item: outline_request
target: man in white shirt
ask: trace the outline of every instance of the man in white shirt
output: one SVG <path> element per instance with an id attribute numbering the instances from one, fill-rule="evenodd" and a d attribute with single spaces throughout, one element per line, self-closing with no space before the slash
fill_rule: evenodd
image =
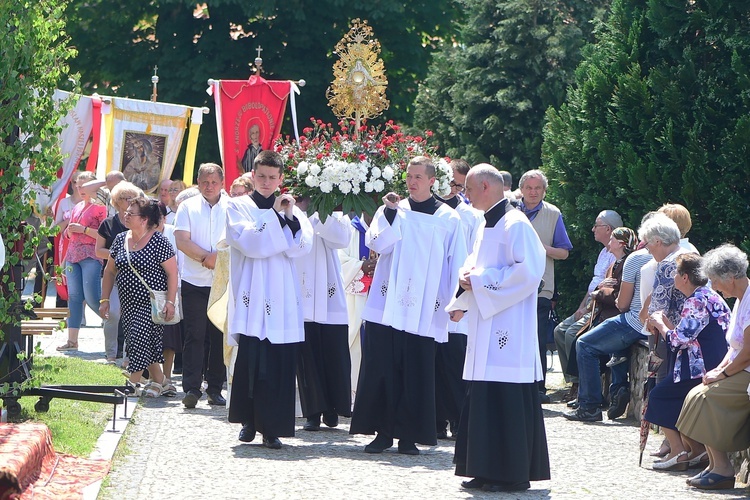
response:
<path id="1" fill-rule="evenodd" d="M 498 492 L 522 491 L 530 488 L 530 482 L 550 479 L 549 459 L 538 383 L 543 377 L 537 334 L 537 291 L 545 270 L 545 249 L 531 223 L 523 213 L 511 207 L 503 194 L 503 182 L 499 172 L 492 165 L 482 164 L 472 168 L 466 180 L 466 194 L 474 207 L 484 211 L 485 222 L 480 228 L 474 248 L 461 269 L 458 292 L 447 308 L 454 320 L 460 320 L 466 310 L 469 328 L 464 377 L 468 382 L 468 390 L 461 414 L 455 451 L 456 475 L 474 478 L 461 484 L 465 489 Z"/>
<path id="2" fill-rule="evenodd" d="M 222 193 L 224 173 L 221 167 L 211 162 L 200 165 L 197 180 L 201 195 L 186 199 L 178 208 L 175 219 L 175 237 L 178 249 L 185 255 L 181 279 L 181 294 L 184 314 L 183 379 L 182 384 L 185 396 L 182 402 L 186 408 L 194 408 L 202 395 L 201 388 L 203 378 L 204 348 L 206 337 L 209 342 L 208 361 L 204 375 L 208 385 L 206 392 L 209 404 L 222 406 L 227 404 L 221 392 L 225 376 L 223 357 L 223 333 L 208 320 L 207 309 L 217 252 L 217 245 L 223 238 L 226 222 L 226 208 L 228 197 Z"/>

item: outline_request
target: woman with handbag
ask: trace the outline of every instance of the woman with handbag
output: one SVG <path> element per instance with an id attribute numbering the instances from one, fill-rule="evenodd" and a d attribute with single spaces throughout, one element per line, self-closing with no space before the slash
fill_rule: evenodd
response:
<path id="1" fill-rule="evenodd" d="M 124 213 L 124 221 L 129 231 L 117 235 L 112 245 L 102 284 L 101 315 L 107 318 L 109 311 L 109 297 L 116 278 L 121 300 L 121 318 L 126 339 L 126 351 L 129 361 L 127 369 L 130 374 L 129 381 L 137 395 L 140 391 L 147 397 L 159 397 L 169 382 L 162 371 L 163 355 L 163 325 L 155 322 L 170 323 L 175 319 L 177 294 L 177 265 L 174 251 L 168 240 L 156 230 L 162 217 L 156 199 L 135 198 Z M 152 380 L 144 388 L 140 387 L 141 374 L 147 367 Z M 166 298 L 156 311 L 152 311 L 154 296 L 163 298 L 166 293 Z"/>
<path id="2" fill-rule="evenodd" d="M 660 426 L 669 442 L 671 452 L 661 461 L 654 462 L 652 469 L 664 471 L 685 470 L 690 467 L 703 467 L 709 462 L 704 445 L 677 432 L 676 423 L 685 398 L 692 388 L 700 384 L 705 373 L 713 369 L 721 362 L 727 351 L 725 336 L 730 319 L 730 309 L 722 298 L 713 290 L 707 286 L 707 279 L 701 268 L 702 258 L 696 254 L 686 253 L 678 256 L 676 260 L 675 288 L 687 297 L 682 310 L 680 323 L 674 326 L 661 310 L 651 315 L 649 322 L 651 330 L 661 337 L 669 348 L 668 359 L 670 375 L 661 380 L 649 393 L 649 404 L 644 417 L 648 422 Z"/>

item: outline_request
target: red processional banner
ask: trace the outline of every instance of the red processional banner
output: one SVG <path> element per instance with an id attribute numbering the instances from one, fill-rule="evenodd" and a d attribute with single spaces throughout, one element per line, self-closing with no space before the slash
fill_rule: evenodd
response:
<path id="1" fill-rule="evenodd" d="M 213 84 L 213 93 L 217 111 L 216 115 L 222 161 L 225 172 L 225 184 L 227 191 L 233 180 L 252 169 L 253 161 L 260 151 L 270 149 L 279 135 L 292 83 L 288 81 L 269 81 L 257 76 L 252 76 L 246 81 L 220 80 Z"/>

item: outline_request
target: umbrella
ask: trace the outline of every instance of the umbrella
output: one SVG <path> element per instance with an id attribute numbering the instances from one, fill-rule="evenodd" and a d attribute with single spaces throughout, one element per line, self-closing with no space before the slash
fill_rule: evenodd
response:
<path id="1" fill-rule="evenodd" d="M 659 341 L 660 335 L 656 334 L 656 339 L 653 348 L 649 351 L 648 366 L 648 375 L 643 387 L 643 391 L 640 430 L 640 445 L 639 468 L 642 464 L 642 460 L 650 429 L 650 423 L 645 419 L 645 415 L 648 405 L 648 395 L 650 391 L 655 385 L 658 370 L 663 360 L 656 352 Z"/>

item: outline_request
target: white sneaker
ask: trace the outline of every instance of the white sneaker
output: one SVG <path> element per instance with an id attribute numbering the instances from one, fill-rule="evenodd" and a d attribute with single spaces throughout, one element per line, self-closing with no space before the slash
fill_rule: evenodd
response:
<path id="1" fill-rule="evenodd" d="M 607 367 L 612 367 L 618 365 L 627 361 L 627 357 L 621 356 L 612 356 L 611 358 L 606 364 Z"/>

